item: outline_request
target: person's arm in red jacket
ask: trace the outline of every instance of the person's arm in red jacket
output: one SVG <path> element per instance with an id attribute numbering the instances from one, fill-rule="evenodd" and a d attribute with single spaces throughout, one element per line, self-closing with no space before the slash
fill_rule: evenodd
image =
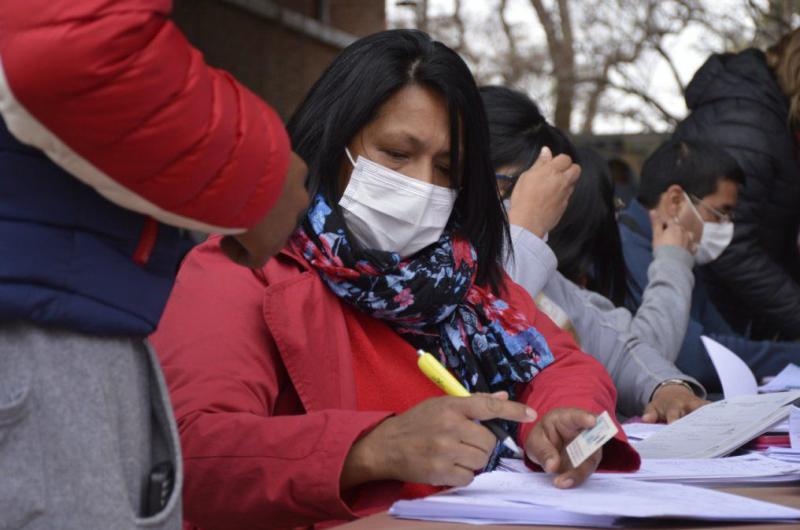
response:
<path id="1" fill-rule="evenodd" d="M 632 471 L 638 469 L 640 462 L 639 454 L 630 446 L 624 433 L 616 418 L 616 390 L 607 371 L 596 359 L 581 351 L 569 334 L 562 330 L 543 313 L 538 310 L 528 295 L 517 284 L 509 287 L 527 315 L 531 317 L 536 328 L 546 339 L 555 358 L 554 362 L 539 373 L 522 391 L 519 400 L 537 411 L 539 420 L 520 426 L 519 440 L 522 445 L 537 424 L 550 411 L 563 408 L 574 408 L 581 409 L 596 415 L 608 410 L 619 430 L 618 434 L 604 446 L 600 469 L 620 471 Z"/>
<path id="2" fill-rule="evenodd" d="M 350 449 L 363 434 L 388 417 L 389 413 L 334 409 L 304 413 L 262 314 L 264 286 L 249 269 L 232 266 L 216 247 L 207 243 L 191 252 L 184 263 L 157 332 L 151 338 L 165 373 L 180 432 L 185 474 L 184 489 L 184 508 L 186 520 L 204 529 L 281 528 L 309 525 L 321 521 L 352 518 L 373 506 L 383 506 L 398 493 L 401 483 L 389 481 L 374 483 L 351 498 L 340 491 L 341 472 Z"/>
<path id="3" fill-rule="evenodd" d="M 10 131 L 23 142 L 41 149 L 55 162 L 113 202 L 166 223 L 199 230 L 233 234 L 257 225 L 279 197 L 290 160 L 290 144 L 281 119 L 271 108 L 225 72 L 209 67 L 169 19 L 172 3 L 167 0 L 0 0 L 0 112 Z"/>

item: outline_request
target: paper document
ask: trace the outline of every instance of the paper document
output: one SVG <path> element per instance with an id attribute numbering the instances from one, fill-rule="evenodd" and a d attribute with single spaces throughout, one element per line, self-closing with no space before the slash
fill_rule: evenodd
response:
<path id="1" fill-rule="evenodd" d="M 476 505 L 464 501 L 463 497 L 440 495 L 435 504 L 417 501 L 397 501 L 388 512 L 395 517 L 407 519 L 420 519 L 429 521 L 479 525 L 531 525 L 564 526 L 595 528 L 611 528 L 620 527 L 617 517 L 589 515 L 563 511 L 554 508 L 524 505 L 524 513 L 516 518 L 513 513 L 521 508 L 519 503 L 497 499 L 489 503 L 483 503 Z"/>
<path id="2" fill-rule="evenodd" d="M 535 472 L 529 469 L 522 459 L 512 458 L 501 458 L 498 463 L 497 470 L 500 471 L 521 472 L 526 473 L 531 472 Z"/>
<path id="3" fill-rule="evenodd" d="M 767 383 L 758 388 L 759 392 L 766 393 L 783 391 L 787 390 L 800 389 L 800 366 L 793 364 L 788 364 L 779 374 Z"/>
<path id="4" fill-rule="evenodd" d="M 768 430 L 774 424 L 788 417 L 790 404 L 800 397 L 800 391 L 734 397 L 706 405 L 671 424 L 636 445 L 636 449 L 643 458 L 713 458 L 726 455 Z"/>
<path id="5" fill-rule="evenodd" d="M 710 357 L 719 377 L 723 391 L 724 398 L 728 399 L 734 397 L 742 395 L 754 395 L 759 391 L 756 379 L 753 373 L 744 361 L 736 354 L 721 344 L 703 335 L 701 339 Z"/>
<path id="6" fill-rule="evenodd" d="M 636 443 L 647 438 L 663 429 L 667 425 L 662 423 L 655 423 L 651 424 L 647 423 L 626 423 L 621 426 L 632 444 Z"/>
<path id="7" fill-rule="evenodd" d="M 790 409 L 789 422 L 789 431 L 790 445 L 792 449 L 800 450 L 800 408 L 793 404 Z"/>
<path id="8" fill-rule="evenodd" d="M 766 432 L 770 433 L 781 434 L 788 434 L 790 430 L 789 425 L 789 419 L 787 419 L 780 421 L 769 428 Z"/>
<path id="9" fill-rule="evenodd" d="M 455 489 L 443 494 L 410 501 L 397 501 L 390 510 L 391 515 L 407 518 L 449 520 L 448 516 L 457 517 L 460 522 L 482 522 L 488 519 L 495 523 L 511 522 L 537 524 L 549 509 L 599 517 L 597 526 L 609 527 L 617 517 L 698 519 L 712 521 L 785 521 L 800 520 L 800 510 L 708 489 L 691 486 L 605 477 L 595 474 L 579 487 L 565 490 L 558 489 L 552 484 L 553 476 L 540 473 L 519 473 L 497 471 L 480 475 L 467 487 Z"/>
<path id="10" fill-rule="evenodd" d="M 726 347 L 706 336 L 702 336 L 701 339 L 711 359 L 720 380 L 725 399 L 740 395 L 749 395 L 759 393 L 769 393 L 800 389 L 800 366 L 790 363 L 777 375 L 764 385 L 758 386 L 755 376 L 752 371 L 740 357 Z"/>
<path id="11" fill-rule="evenodd" d="M 639 471 L 630 473 L 613 473 L 614 478 L 626 478 L 640 480 L 715 485 L 743 483 L 773 483 L 800 481 L 800 465 L 780 461 L 755 453 L 731 457 L 703 459 L 643 459 Z"/>
<path id="12" fill-rule="evenodd" d="M 763 454 L 773 459 L 776 459 L 787 462 L 795 462 L 800 463 L 800 450 L 798 449 L 781 447 L 769 447 L 761 454 Z"/>
<path id="13" fill-rule="evenodd" d="M 597 472 L 597 477 L 608 477 L 612 478 L 711 485 L 763 483 L 776 483 L 800 481 L 800 465 L 770 458 L 759 453 L 752 453 L 733 457 L 705 459 L 643 459 L 639 471 L 627 473 L 605 472 Z M 498 470 L 526 473 L 534 473 L 520 459 L 502 458 L 498 466 Z"/>

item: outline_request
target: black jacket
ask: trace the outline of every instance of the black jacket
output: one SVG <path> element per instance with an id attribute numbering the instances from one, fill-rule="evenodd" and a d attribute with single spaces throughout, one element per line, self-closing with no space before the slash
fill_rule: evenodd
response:
<path id="1" fill-rule="evenodd" d="M 701 269 L 716 305 L 736 330 L 757 338 L 800 338 L 800 258 L 797 239 L 800 222 L 800 166 L 796 141 L 788 125 L 788 102 L 767 65 L 764 54 L 760 50 L 750 49 L 737 54 L 712 55 L 698 71 L 687 88 L 686 101 L 691 113 L 676 129 L 675 138 L 711 141 L 721 146 L 738 161 L 746 176 L 735 212 L 735 229 L 732 244 L 716 261 Z"/>

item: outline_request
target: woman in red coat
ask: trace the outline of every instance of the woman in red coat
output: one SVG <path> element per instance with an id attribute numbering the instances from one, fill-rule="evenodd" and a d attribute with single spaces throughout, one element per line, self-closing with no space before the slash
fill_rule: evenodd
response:
<path id="1" fill-rule="evenodd" d="M 499 260 L 508 232 L 488 157 L 488 128 L 477 88 L 465 63 L 451 50 L 417 31 L 388 31 L 365 38 L 346 48 L 315 85 L 290 124 L 294 147 L 309 163 L 308 189 L 314 199 L 303 223 L 281 254 L 259 270 L 238 269 L 223 258 L 218 239 L 211 239 L 187 257 L 154 341 L 167 377 L 180 429 L 185 462 L 185 513 L 188 523 L 204 529 L 281 527 L 338 522 L 387 508 L 393 500 L 430 493 L 438 486 L 467 485 L 477 471 L 493 468 L 500 451 L 494 435 L 473 420 L 502 419 L 532 461 L 555 473 L 557 487 L 576 486 L 599 466 L 634 470 L 640 460 L 621 434 L 575 470 L 564 457 L 563 448 L 602 411 L 615 411 L 615 391 L 606 371 L 536 309 L 528 295 L 503 274 Z M 418 347 L 434 353 L 470 391 L 483 394 L 467 398 L 448 398 L 415 367 Z"/>

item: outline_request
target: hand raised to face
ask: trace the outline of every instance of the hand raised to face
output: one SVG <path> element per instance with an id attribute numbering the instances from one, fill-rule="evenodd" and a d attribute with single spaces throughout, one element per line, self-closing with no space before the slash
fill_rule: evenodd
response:
<path id="1" fill-rule="evenodd" d="M 561 218 L 566 208 L 580 176 L 581 168 L 568 156 L 563 154 L 553 157 L 549 148 L 544 147 L 533 166 L 521 174 L 511 194 L 509 218 L 510 223 L 524 228 L 541 238 L 555 226 Z"/>

